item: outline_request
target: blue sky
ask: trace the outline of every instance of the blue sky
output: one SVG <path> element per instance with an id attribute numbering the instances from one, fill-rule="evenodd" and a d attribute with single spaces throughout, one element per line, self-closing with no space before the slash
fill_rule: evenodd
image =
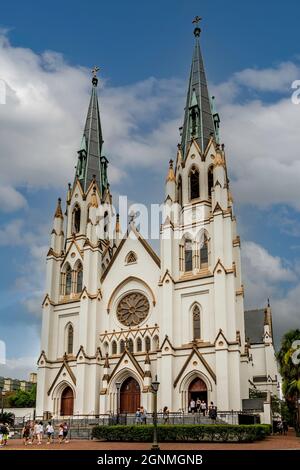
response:
<path id="1" fill-rule="evenodd" d="M 300 205 L 299 190 L 300 170 L 300 106 L 291 103 L 291 83 L 300 78 L 300 54 L 298 38 L 300 3 L 289 0 L 283 4 L 266 1 L 239 2 L 233 1 L 131 1 L 99 2 L 55 1 L 50 3 L 33 1 L 7 3 L 1 7 L 0 40 L 0 79 L 6 82 L 8 103 L 0 106 L 1 171 L 0 176 L 0 239 L 1 279 L 0 338 L 7 343 L 8 365 L 0 368 L 0 373 L 18 376 L 26 375 L 34 366 L 35 357 L 39 354 L 40 305 L 44 294 L 45 258 L 54 208 L 58 196 L 65 197 L 67 183 L 72 180 L 90 92 L 90 69 L 95 63 L 101 67 L 100 103 L 106 154 L 110 161 L 109 175 L 113 194 L 127 194 L 130 200 L 148 203 L 162 201 L 168 159 L 175 156 L 193 46 L 192 19 L 197 13 L 203 17 L 201 43 L 211 94 L 215 95 L 221 118 L 221 136 L 226 145 L 229 169 L 242 244 L 246 306 L 259 308 L 270 296 L 278 339 L 286 328 L 299 326 L 298 300 L 300 293 Z"/>

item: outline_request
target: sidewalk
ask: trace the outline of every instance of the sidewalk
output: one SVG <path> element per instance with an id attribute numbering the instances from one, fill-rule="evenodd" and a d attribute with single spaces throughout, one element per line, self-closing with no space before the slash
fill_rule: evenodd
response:
<path id="1" fill-rule="evenodd" d="M 191 443 L 163 443 L 159 445 L 162 450 L 300 450 L 300 438 L 296 438 L 294 430 L 290 430 L 287 436 L 271 436 L 264 440 L 253 443 Z M 30 445 L 24 446 L 22 440 L 18 439 L 9 440 L 8 446 L 0 448 L 0 451 L 19 450 L 150 450 L 152 443 L 108 442 L 102 442 L 94 440 L 73 440 L 68 443 L 59 444 L 58 442 L 48 445 L 44 441 L 42 445 Z"/>

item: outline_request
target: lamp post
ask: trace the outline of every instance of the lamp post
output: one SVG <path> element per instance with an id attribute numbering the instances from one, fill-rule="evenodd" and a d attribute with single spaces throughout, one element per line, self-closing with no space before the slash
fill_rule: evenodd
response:
<path id="1" fill-rule="evenodd" d="M 151 390 L 153 394 L 153 423 L 154 427 L 153 438 L 153 443 L 151 449 L 152 450 L 158 450 L 160 449 L 158 444 L 157 437 L 157 395 L 158 389 L 160 384 L 157 379 L 157 374 L 154 381 L 151 384 Z"/>
<path id="2" fill-rule="evenodd" d="M 120 405 L 120 394 L 121 382 L 116 382 L 117 394 L 117 424 L 119 424 Z"/>
<path id="3" fill-rule="evenodd" d="M 3 387 L 0 387 L 1 399 L 1 415 L 3 418 L 4 410 L 4 398 L 3 391 Z"/>

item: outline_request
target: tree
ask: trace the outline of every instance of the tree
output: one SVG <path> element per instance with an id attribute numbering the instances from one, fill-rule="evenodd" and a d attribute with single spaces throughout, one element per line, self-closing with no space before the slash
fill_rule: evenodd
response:
<path id="1" fill-rule="evenodd" d="M 3 415 L 0 411 L 0 422 L 5 423 L 7 423 L 9 425 L 13 425 L 15 417 L 13 413 L 7 412 L 3 412 Z"/>
<path id="2" fill-rule="evenodd" d="M 287 404 L 294 415 L 295 419 L 295 428 L 299 433 L 300 423 L 300 408 L 299 404 L 300 394 L 300 366 L 298 358 L 299 358 L 300 336 L 300 329 L 291 330 L 284 335 L 281 342 L 281 347 L 277 355 L 280 367 L 280 371 L 283 381 L 283 391 Z"/>
<path id="3" fill-rule="evenodd" d="M 36 403 L 36 384 L 34 384 L 30 390 L 31 391 L 27 391 L 19 390 L 17 391 L 9 397 L 9 400 L 10 406 L 20 408 L 27 408 L 34 407 Z"/>

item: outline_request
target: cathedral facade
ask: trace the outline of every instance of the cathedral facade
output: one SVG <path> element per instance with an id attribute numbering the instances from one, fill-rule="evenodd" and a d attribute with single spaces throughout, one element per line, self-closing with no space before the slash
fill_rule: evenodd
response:
<path id="1" fill-rule="evenodd" d="M 52 416 L 93 415 L 120 412 L 134 412 L 142 404 L 148 412 L 152 410 L 151 383 L 156 376 L 160 384 L 158 394 L 158 410 L 166 406 L 173 411 L 188 411 L 190 399 L 213 401 L 221 411 L 242 409 L 242 399 L 248 399 L 250 388 L 277 393 L 277 369 L 274 352 L 271 309 L 269 305 L 260 310 L 244 312 L 244 289 L 241 276 L 240 244 L 229 183 L 224 145 L 219 144 L 219 117 L 209 96 L 200 45 L 200 29 L 197 24 L 194 31 L 195 41 L 180 143 L 175 161 L 170 161 L 165 186 L 165 213 L 160 234 L 160 258 L 154 251 L 131 218 L 126 233 L 121 233 L 119 217 L 114 218 L 111 193 L 107 173 L 108 162 L 102 151 L 103 141 L 97 92 L 98 79 L 94 70 L 91 96 L 73 185 L 69 185 L 64 213 L 60 198 L 55 212 L 50 247 L 47 257 L 47 291 L 43 304 L 41 350 L 38 365 L 37 416 L 49 411 Z"/>

